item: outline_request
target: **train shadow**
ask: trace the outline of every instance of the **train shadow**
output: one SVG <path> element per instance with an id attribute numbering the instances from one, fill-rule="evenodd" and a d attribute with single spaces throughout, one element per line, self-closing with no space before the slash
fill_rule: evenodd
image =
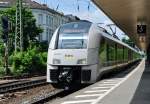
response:
<path id="1" fill-rule="evenodd" d="M 99 80 L 105 79 L 116 78 L 123 78 L 124 77 L 129 73 L 136 67 L 138 66 L 136 65 L 138 65 L 140 61 L 135 61 L 137 62 L 131 63 L 131 64 L 120 67 L 116 67 L 116 68 L 109 72 L 102 73 L 101 78 Z"/>

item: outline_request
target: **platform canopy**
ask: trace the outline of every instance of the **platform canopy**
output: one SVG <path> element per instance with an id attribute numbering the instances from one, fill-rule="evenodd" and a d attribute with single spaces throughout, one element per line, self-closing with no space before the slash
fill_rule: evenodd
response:
<path id="1" fill-rule="evenodd" d="M 97 6 L 99 8 L 104 11 L 105 14 L 122 30 L 136 43 L 136 45 L 140 47 L 141 49 L 146 50 L 149 44 L 150 36 L 150 25 L 149 27 L 150 19 L 150 0 L 92 0 Z M 146 33 L 138 34 L 137 29 L 137 25 L 146 25 Z"/>

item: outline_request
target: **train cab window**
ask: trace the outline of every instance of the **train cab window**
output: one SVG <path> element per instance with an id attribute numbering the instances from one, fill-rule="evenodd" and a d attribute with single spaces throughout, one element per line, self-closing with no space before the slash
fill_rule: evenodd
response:
<path id="1" fill-rule="evenodd" d="M 61 34 L 61 36 L 59 38 L 58 45 L 58 49 L 80 49 L 88 47 L 87 46 L 87 41 L 86 37 L 82 34 L 68 34 L 70 35 L 66 34 Z"/>
<path id="2" fill-rule="evenodd" d="M 90 29 L 91 23 L 89 22 L 72 22 L 74 23 L 69 23 L 64 25 L 60 27 L 59 33 L 58 36 L 59 34 L 58 38 L 57 49 L 83 49 L 87 48 L 87 42 L 89 27 Z"/>

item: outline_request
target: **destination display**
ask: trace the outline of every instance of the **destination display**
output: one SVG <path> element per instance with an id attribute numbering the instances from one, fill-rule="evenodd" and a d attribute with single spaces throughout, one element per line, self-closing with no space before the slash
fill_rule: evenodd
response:
<path id="1" fill-rule="evenodd" d="M 60 28 L 60 32 L 58 33 L 88 33 L 89 29 L 91 25 L 91 23 L 89 22 L 82 22 L 80 23 L 75 23 L 67 24 Z"/>
<path id="2" fill-rule="evenodd" d="M 140 34 L 146 34 L 146 25 L 137 25 L 137 33 Z"/>

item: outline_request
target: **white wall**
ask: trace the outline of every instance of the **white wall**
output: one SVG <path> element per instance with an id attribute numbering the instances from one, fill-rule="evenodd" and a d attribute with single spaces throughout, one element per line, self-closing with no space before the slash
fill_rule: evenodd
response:
<path id="1" fill-rule="evenodd" d="M 57 13 L 53 14 L 50 12 L 46 10 L 34 9 L 32 9 L 32 12 L 36 19 L 36 24 L 42 27 L 44 30 L 39 39 L 40 39 L 41 43 L 42 41 L 46 41 L 50 42 L 52 35 L 56 28 L 60 26 L 60 25 L 64 23 L 69 22 L 69 19 L 68 18 L 58 14 Z"/>

